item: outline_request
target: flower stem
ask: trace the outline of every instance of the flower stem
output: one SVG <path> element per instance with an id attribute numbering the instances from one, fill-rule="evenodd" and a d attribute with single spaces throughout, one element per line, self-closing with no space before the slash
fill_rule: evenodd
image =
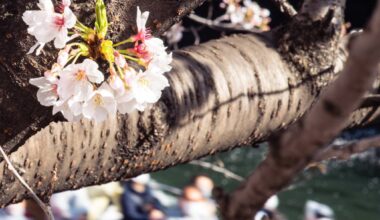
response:
<path id="1" fill-rule="evenodd" d="M 119 66 L 116 65 L 118 72 L 122 80 L 123 78 L 124 80 L 124 74 L 122 70 Z"/>
<path id="2" fill-rule="evenodd" d="M 73 42 L 75 43 L 71 43 L 66 46 L 76 46 L 80 47 L 83 46 L 87 46 L 82 43 Z"/>
<path id="3" fill-rule="evenodd" d="M 122 54 L 125 58 L 133 61 L 137 63 L 139 63 L 140 59 L 133 57 L 123 54 Z"/>
<path id="4" fill-rule="evenodd" d="M 135 55 L 135 53 L 128 50 L 129 49 L 126 49 L 122 50 L 116 50 L 120 53 L 126 55 L 133 55 L 131 56 Z"/>
<path id="5" fill-rule="evenodd" d="M 68 63 L 74 58 L 76 57 L 74 56 L 70 56 L 67 61 L 65 66 L 67 66 Z"/>
<path id="6" fill-rule="evenodd" d="M 123 41 L 117 43 L 112 46 L 116 47 L 124 44 L 133 42 L 133 40 L 131 37 Z"/>
<path id="7" fill-rule="evenodd" d="M 74 28 L 81 32 L 85 32 L 86 31 L 82 28 L 76 25 L 75 24 Z"/>
<path id="8" fill-rule="evenodd" d="M 82 23 L 78 21 L 77 21 L 74 27 L 80 29 L 84 32 L 87 32 L 93 30 Z"/>
<path id="9" fill-rule="evenodd" d="M 75 64 L 80 56 L 84 53 L 80 52 L 75 56 L 75 57 L 73 61 L 73 64 Z"/>

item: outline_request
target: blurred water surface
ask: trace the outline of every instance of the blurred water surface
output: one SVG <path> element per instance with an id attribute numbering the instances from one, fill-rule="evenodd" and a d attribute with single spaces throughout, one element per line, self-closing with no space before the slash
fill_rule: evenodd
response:
<path id="1" fill-rule="evenodd" d="M 289 220 L 303 220 L 303 210 L 305 202 L 310 199 L 329 205 L 335 211 L 336 219 L 341 220 L 380 220 L 380 166 L 378 157 L 374 156 L 377 153 L 373 152 L 369 155 L 362 155 L 348 162 L 341 162 L 333 161 L 326 164 L 327 173 L 323 174 L 319 168 L 313 168 L 306 171 L 298 177 L 295 183 L 288 189 L 279 194 L 280 200 L 280 210 L 286 215 Z M 264 158 L 266 151 L 266 147 L 263 143 L 260 148 L 247 147 L 234 150 L 207 157 L 201 160 L 221 165 L 239 175 L 244 177 L 250 174 L 254 167 Z M 153 174 L 153 177 L 160 182 L 181 188 L 186 185 L 192 176 L 199 174 L 207 174 L 215 181 L 216 185 L 222 186 L 225 190 L 232 190 L 240 184 L 235 180 L 227 178 L 222 174 L 217 173 L 201 167 L 189 164 L 184 164 L 162 171 Z M 363 132 L 346 133 L 342 136 L 346 139 L 354 139 L 359 137 L 372 135 L 379 132 L 376 130 L 368 130 Z"/>

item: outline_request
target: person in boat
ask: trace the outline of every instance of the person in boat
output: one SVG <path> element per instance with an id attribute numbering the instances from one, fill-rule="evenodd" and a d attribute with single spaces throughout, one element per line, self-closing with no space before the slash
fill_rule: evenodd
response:
<path id="1" fill-rule="evenodd" d="M 211 202 L 209 199 L 205 198 L 200 190 L 196 187 L 192 185 L 184 187 L 182 196 L 179 202 L 179 205 L 182 211 L 184 220 L 217 220 L 216 209 L 215 203 Z"/>
<path id="2" fill-rule="evenodd" d="M 324 204 L 314 201 L 309 200 L 309 201 L 306 202 L 305 207 L 305 220 L 333 220 L 335 219 L 334 215 L 334 211 L 328 206 Z"/>
<path id="3" fill-rule="evenodd" d="M 148 184 L 150 180 L 149 174 L 144 174 L 139 176 L 132 179 L 124 184 L 124 192 L 121 198 L 122 209 L 124 217 L 124 220 L 161 220 L 165 219 L 164 209 L 160 202 L 154 197 Z"/>
<path id="4" fill-rule="evenodd" d="M 205 175 L 198 175 L 194 177 L 193 177 L 191 182 L 191 186 L 192 185 L 199 189 L 204 197 L 208 199 L 212 200 L 212 192 L 214 188 L 214 184 L 213 180 L 209 177 Z"/>

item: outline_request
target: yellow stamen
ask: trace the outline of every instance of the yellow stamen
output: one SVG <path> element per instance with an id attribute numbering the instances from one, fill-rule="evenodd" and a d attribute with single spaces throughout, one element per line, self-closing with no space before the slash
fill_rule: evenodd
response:
<path id="1" fill-rule="evenodd" d="M 139 81 L 139 83 L 143 86 L 148 86 L 150 84 L 149 80 L 148 80 L 144 78 L 140 78 Z"/>
<path id="2" fill-rule="evenodd" d="M 81 70 L 80 70 L 76 73 L 75 77 L 77 81 L 80 81 L 86 78 L 86 74 L 85 71 Z"/>
<path id="3" fill-rule="evenodd" d="M 102 96 L 100 94 L 96 94 L 94 98 L 94 101 L 95 105 L 100 106 L 104 104 Z"/>
<path id="4" fill-rule="evenodd" d="M 248 9 L 245 15 L 245 20 L 248 21 L 249 21 L 253 18 L 254 14 L 254 13 L 252 9 Z"/>

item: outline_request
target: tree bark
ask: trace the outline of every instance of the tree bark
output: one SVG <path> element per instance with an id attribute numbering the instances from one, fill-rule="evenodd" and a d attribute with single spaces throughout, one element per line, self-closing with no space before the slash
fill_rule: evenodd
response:
<path id="1" fill-rule="evenodd" d="M 51 193 L 128 178 L 146 172 L 150 172 L 238 146 L 253 144 L 264 139 L 274 132 L 286 127 L 303 115 L 317 97 L 321 89 L 334 78 L 334 70 L 337 65 L 337 53 L 339 29 L 332 27 L 327 34 L 321 24 L 300 22 L 305 24 L 296 30 L 297 21 L 278 29 L 274 34 L 260 35 L 235 35 L 178 51 L 174 53 L 173 69 L 168 75 L 171 87 L 166 89 L 160 101 L 148 111 L 110 118 L 107 122 L 100 124 L 84 121 L 78 123 L 54 122 L 30 138 L 9 156 L 28 184 L 35 188 L 37 194 L 47 199 Z M 9 122 L 0 126 L 13 126 L 14 122 L 19 120 L 27 128 L 29 123 L 37 118 L 27 113 L 34 107 L 40 116 L 50 115 L 49 110 L 38 110 L 39 104 L 33 100 L 23 112 L 17 103 L 27 102 L 35 91 L 28 86 L 27 79 L 37 75 L 38 69 L 31 68 L 21 75 L 21 82 L 25 83 L 25 87 L 16 86 L 9 76 L 18 75 L 12 73 L 13 66 L 7 70 L 5 76 L 1 75 L 10 85 L 4 83 L 4 88 L 14 88 L 16 99 L 10 99 L 6 102 L 0 102 L 0 114 L 18 112 L 20 117 L 9 118 Z M 0 162 L 0 201 L 1 207 L 28 197 L 27 193 L 7 169 L 5 163 Z M 376 111 L 370 107 L 361 110 L 353 116 L 353 124 L 364 123 L 372 119 Z M 7 110 L 5 103 L 15 107 L 11 110 Z M 11 54 L 11 60 L 16 60 L 16 55 Z M 23 66 L 37 61 L 27 61 Z M 19 57 L 24 57 L 24 53 L 19 53 Z M 1 65 L 8 66 L 4 60 Z M 4 93 L 9 91 L 0 87 Z M 306 59 L 300 61 L 300 55 Z M 25 97 L 20 96 L 24 90 Z M 25 46 L 23 41 L 18 43 Z M 31 120 L 24 120 L 22 116 Z"/>
<path id="2" fill-rule="evenodd" d="M 45 51 L 42 55 L 38 57 L 34 55 L 26 55 L 27 51 L 35 42 L 35 38 L 27 34 L 27 27 L 22 20 L 22 14 L 27 10 L 36 9 L 38 0 L 14 0 L 10 1 L 0 0 L 0 49 L 0 143 L 4 148 L 7 153 L 15 150 L 31 136 L 54 120 L 63 120 L 63 117 L 53 117 L 50 108 L 46 108 L 40 105 L 35 98 L 36 88 L 30 85 L 28 82 L 30 78 L 41 76 L 54 63 L 56 51 L 53 47 L 45 47 Z M 204 2 L 204 0 L 183 0 L 179 1 L 169 0 L 156 1 L 146 0 L 105 0 L 107 7 L 108 15 L 111 22 L 109 37 L 116 42 L 127 38 L 136 31 L 136 7 L 139 6 L 143 10 L 147 10 L 151 12 L 148 24 L 154 35 L 160 35 L 172 25 Z M 94 1 L 84 0 L 73 1 L 72 9 L 82 22 L 91 27 L 94 25 L 95 15 Z M 52 1 L 56 3 L 59 1 Z"/>

